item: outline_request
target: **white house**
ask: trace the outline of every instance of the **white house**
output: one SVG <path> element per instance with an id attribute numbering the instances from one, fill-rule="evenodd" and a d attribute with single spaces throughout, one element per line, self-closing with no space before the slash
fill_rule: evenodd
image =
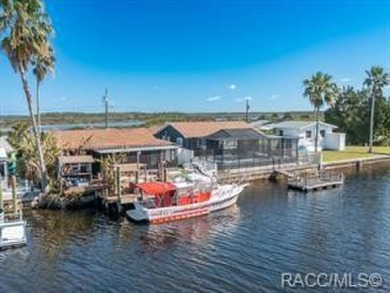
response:
<path id="1" fill-rule="evenodd" d="M 298 148 L 303 151 L 311 152 L 315 150 L 316 122 L 312 121 L 283 121 L 285 122 L 275 123 L 273 126 L 276 135 L 288 137 L 295 137 L 299 138 L 298 143 Z M 345 150 L 345 133 L 338 133 L 333 131 L 337 128 L 337 126 L 322 122 L 319 122 L 319 139 L 318 146 L 319 150 L 325 149 L 336 150 Z"/>

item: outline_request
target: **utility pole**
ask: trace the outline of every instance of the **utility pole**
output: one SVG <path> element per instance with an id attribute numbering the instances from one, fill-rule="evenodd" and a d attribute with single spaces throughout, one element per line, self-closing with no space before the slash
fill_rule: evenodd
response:
<path id="1" fill-rule="evenodd" d="M 249 98 L 244 99 L 246 100 L 246 122 L 249 123 L 249 111 L 250 107 L 249 102 Z"/>
<path id="2" fill-rule="evenodd" d="M 105 91 L 105 95 L 103 97 L 103 101 L 105 105 L 105 128 L 108 128 L 108 119 L 109 103 L 108 94 L 108 90 L 106 87 Z"/>

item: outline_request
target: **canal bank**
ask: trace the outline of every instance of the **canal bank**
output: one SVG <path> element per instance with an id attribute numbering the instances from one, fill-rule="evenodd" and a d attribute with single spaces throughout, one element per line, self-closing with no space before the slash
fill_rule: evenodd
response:
<path id="1" fill-rule="evenodd" d="M 318 170 L 331 170 L 343 172 L 353 169 L 361 170 L 367 168 L 380 168 L 383 166 L 390 166 L 390 155 L 374 155 L 376 156 L 350 159 L 327 162 L 323 162 L 319 164 L 291 164 L 273 165 L 262 167 L 244 168 L 228 170 L 225 170 L 218 172 L 219 179 L 224 182 L 230 183 L 243 181 L 246 182 L 252 182 L 260 180 L 267 180 L 275 176 L 275 172 L 282 175 L 277 178 L 286 178 L 285 174 L 313 174 L 318 172 Z"/>

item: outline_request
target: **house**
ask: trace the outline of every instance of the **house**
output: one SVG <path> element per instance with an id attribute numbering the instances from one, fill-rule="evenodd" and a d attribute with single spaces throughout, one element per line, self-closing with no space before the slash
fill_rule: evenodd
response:
<path id="1" fill-rule="evenodd" d="M 211 121 L 209 122 L 182 122 L 169 124 L 157 131 L 156 136 L 163 139 L 175 142 L 181 146 L 194 152 L 194 156 L 207 161 L 217 163 L 219 169 L 232 168 L 239 168 L 247 166 L 255 166 L 271 164 L 276 159 L 279 161 L 283 159 L 297 160 L 297 138 L 271 137 L 257 130 L 248 123 L 241 121 L 229 121 L 225 122 L 217 121 Z"/>
<path id="2" fill-rule="evenodd" d="M 57 144 L 63 151 L 63 155 L 89 155 L 96 159 L 100 159 L 115 154 L 122 154 L 123 158 L 123 163 L 139 163 L 146 164 L 149 169 L 156 169 L 162 161 L 174 164 L 177 157 L 177 153 L 178 147 L 172 143 L 154 137 L 152 130 L 147 128 L 128 128 L 126 129 L 92 129 L 74 130 L 56 131 L 52 132 L 56 140 Z M 94 174 L 99 171 L 99 162 L 93 163 Z"/>
<path id="3" fill-rule="evenodd" d="M 240 128 L 236 129 L 222 129 L 204 138 L 206 140 L 207 152 L 207 159 L 215 163 L 217 163 L 218 169 L 225 169 L 238 168 L 258 165 L 263 160 L 268 157 L 268 137 L 252 128 Z"/>
<path id="4" fill-rule="evenodd" d="M 283 137 L 294 137 L 298 138 L 298 146 L 300 151 L 313 152 L 315 149 L 316 123 L 315 121 L 286 121 L 282 122 L 273 124 L 273 128 L 276 135 Z M 319 137 L 318 146 L 319 150 L 325 149 L 338 150 L 345 150 L 345 133 L 338 133 L 333 131 L 338 127 L 324 122 L 319 122 Z"/>
<path id="5" fill-rule="evenodd" d="M 250 128 L 250 125 L 245 122 L 241 121 L 204 121 L 200 122 L 181 122 L 169 123 L 158 130 L 155 134 L 157 138 L 175 143 L 185 149 L 193 151 L 195 156 L 203 156 L 206 150 L 206 142 L 205 137 L 223 129 L 239 129 Z"/>

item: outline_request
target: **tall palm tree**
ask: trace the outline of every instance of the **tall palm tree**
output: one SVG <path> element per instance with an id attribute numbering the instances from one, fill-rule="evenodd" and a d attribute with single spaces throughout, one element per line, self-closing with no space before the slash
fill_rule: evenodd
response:
<path id="1" fill-rule="evenodd" d="M 37 60 L 35 62 L 34 60 L 34 65 L 33 72 L 36 78 L 36 114 L 38 133 L 41 133 L 41 126 L 40 103 L 40 85 L 48 73 L 52 73 L 54 70 L 55 63 L 55 59 L 53 50 L 49 45 L 49 49 L 48 53 L 42 56 L 38 56 Z"/>
<path id="2" fill-rule="evenodd" d="M 319 114 L 320 108 L 326 104 L 330 106 L 333 106 L 337 98 L 337 92 L 338 92 L 336 84 L 332 80 L 332 76 L 325 74 L 321 72 L 317 72 L 317 73 L 311 76 L 310 79 L 306 79 L 303 83 L 305 88 L 304 91 L 304 97 L 308 97 L 310 102 L 314 106 L 316 121 L 315 148 L 315 152 L 318 153 L 319 129 Z"/>
<path id="3" fill-rule="evenodd" d="M 373 144 L 374 128 L 375 103 L 377 98 L 383 97 L 383 91 L 384 87 L 390 84 L 390 75 L 381 67 L 377 66 L 373 66 L 368 70 L 366 71 L 367 77 L 364 82 L 364 86 L 368 88 L 370 94 L 371 102 L 370 125 L 369 148 L 369 153 L 372 153 Z"/>
<path id="4" fill-rule="evenodd" d="M 32 96 L 27 77 L 28 72 L 33 61 L 48 55 L 50 51 L 50 37 L 53 32 L 49 18 L 45 11 L 41 0 L 1 0 L 0 5 L 0 19 L 2 19 L 4 36 L 1 41 L 1 45 L 2 49 L 8 58 L 15 72 L 19 74 L 25 95 L 29 111 L 36 147 L 38 154 L 42 190 L 46 192 L 47 182 L 48 182 L 46 165 L 44 159 L 40 135 L 38 132 L 37 125 L 32 106 Z"/>

